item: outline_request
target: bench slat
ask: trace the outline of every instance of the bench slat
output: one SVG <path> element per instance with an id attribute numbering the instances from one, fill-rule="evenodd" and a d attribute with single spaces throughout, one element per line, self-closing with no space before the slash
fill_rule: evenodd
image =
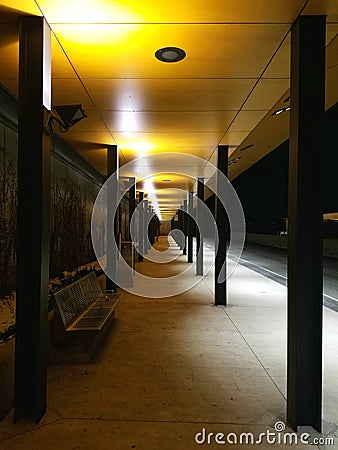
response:
<path id="1" fill-rule="evenodd" d="M 120 300 L 109 301 L 108 306 L 103 306 L 101 299 L 98 299 L 95 303 L 78 318 L 72 325 L 68 327 L 67 331 L 84 330 L 100 330 L 105 324 L 112 314 L 114 314 L 114 311 Z"/>
<path id="2" fill-rule="evenodd" d="M 91 330 L 100 330 L 112 315 L 119 301 L 115 298 L 108 298 L 102 291 L 98 280 L 94 272 L 92 272 L 61 290 L 55 294 L 55 299 L 66 331 Z"/>

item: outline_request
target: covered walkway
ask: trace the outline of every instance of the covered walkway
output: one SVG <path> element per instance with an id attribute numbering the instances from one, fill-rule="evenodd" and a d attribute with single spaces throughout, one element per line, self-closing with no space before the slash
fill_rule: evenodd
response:
<path id="1" fill-rule="evenodd" d="M 219 448 L 220 444 L 197 444 L 194 437 L 205 428 L 207 433 L 252 433 L 256 436 L 269 430 L 274 433 L 274 424 L 279 421 L 285 422 L 286 348 L 286 288 L 243 266 L 239 266 L 228 282 L 229 296 L 229 308 L 213 306 L 213 274 L 211 273 L 193 289 L 175 297 L 161 299 L 143 298 L 124 293 L 117 312 L 117 319 L 93 363 L 79 366 L 51 366 L 48 372 L 48 412 L 38 426 L 23 420 L 14 426 L 11 413 L 0 424 L 1 449 L 44 449 L 119 450 L 133 448 L 140 450 L 188 450 L 198 448 Z M 338 423 L 337 399 L 338 344 L 333 332 L 338 326 L 338 314 L 324 307 L 324 434 L 338 434 L 334 423 Z M 187 267 L 186 257 L 181 256 L 174 262 L 155 266 L 158 276 L 166 277 Z M 142 272 L 154 276 L 154 265 L 146 261 L 142 265 Z M 166 247 L 166 237 L 161 235 L 156 247 Z M 263 442 L 261 448 L 274 447 Z M 307 446 L 297 445 L 300 449 Z"/>

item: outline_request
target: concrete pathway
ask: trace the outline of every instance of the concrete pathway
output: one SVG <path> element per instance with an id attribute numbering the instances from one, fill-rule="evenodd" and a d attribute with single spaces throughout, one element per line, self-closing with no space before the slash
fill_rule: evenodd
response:
<path id="1" fill-rule="evenodd" d="M 229 308 L 213 307 L 213 277 L 212 273 L 191 290 L 176 296 L 162 299 L 138 297 L 125 292 L 117 312 L 117 318 L 95 360 L 90 364 L 79 366 L 52 366 L 48 372 L 48 412 L 38 426 L 24 421 L 12 425 L 12 412 L 0 423 L 0 449 L 89 450 L 190 450 L 200 448 L 216 449 L 229 444 L 234 448 L 243 448 L 242 444 L 232 445 L 241 433 L 250 433 L 257 440 L 259 433 L 275 432 L 275 422 L 285 422 L 286 296 L 286 288 L 240 265 L 229 281 Z M 338 372 L 337 313 L 325 309 L 325 389 L 324 404 L 325 432 L 334 434 L 338 420 Z M 139 265 L 143 273 L 169 276 L 178 272 L 186 267 L 185 257 L 181 256 L 174 262 L 162 265 L 146 262 Z M 279 443 L 269 444 L 263 436 L 259 448 L 281 447 Z M 292 444 L 289 448 L 305 448 L 309 446 Z M 250 443 L 251 435 L 242 436 L 243 441 Z M 218 442 L 229 440 L 226 444 L 216 443 L 215 436 L 218 432 Z M 166 242 L 162 239 L 159 244 L 165 249 Z M 335 448 L 327 445 L 320 448 Z"/>

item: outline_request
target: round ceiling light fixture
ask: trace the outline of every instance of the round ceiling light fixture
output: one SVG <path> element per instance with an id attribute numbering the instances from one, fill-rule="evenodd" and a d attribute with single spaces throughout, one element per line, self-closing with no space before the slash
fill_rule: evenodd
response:
<path id="1" fill-rule="evenodd" d="M 170 63 L 176 62 L 180 61 L 185 58 L 186 54 L 184 50 L 177 47 L 165 47 L 156 51 L 155 56 L 158 60 L 163 62 Z"/>

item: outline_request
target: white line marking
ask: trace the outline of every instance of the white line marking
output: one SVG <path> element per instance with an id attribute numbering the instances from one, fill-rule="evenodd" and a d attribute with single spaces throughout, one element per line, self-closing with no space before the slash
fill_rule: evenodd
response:
<path id="1" fill-rule="evenodd" d="M 239 259 L 249 264 L 259 268 L 263 270 L 271 273 L 286 280 L 288 278 L 275 272 L 258 265 L 244 259 L 245 258 L 241 258 Z M 335 301 L 338 302 L 338 299 L 335 298 L 323 292 L 323 296 Z"/>
<path id="2" fill-rule="evenodd" d="M 335 298 L 329 295 L 324 293 L 323 295 L 326 297 L 327 297 L 337 302 L 338 302 L 338 299 Z"/>
<path id="3" fill-rule="evenodd" d="M 286 277 L 275 272 L 258 265 L 251 262 L 241 257 L 239 262 L 242 261 L 243 261 L 260 269 L 266 271 L 275 275 L 282 278 L 287 281 L 287 277 Z M 328 298 L 336 302 L 338 302 L 338 299 L 331 296 L 323 292 L 323 296 Z M 205 246 L 211 248 L 211 249 L 213 248 L 210 244 L 206 244 Z M 231 255 L 230 255 L 228 256 L 233 256 Z"/>
<path id="4" fill-rule="evenodd" d="M 266 271 L 278 276 L 286 280 L 287 280 L 287 277 L 286 277 L 275 272 L 265 268 L 253 263 L 242 258 L 239 259 L 241 260 L 259 268 Z"/>

